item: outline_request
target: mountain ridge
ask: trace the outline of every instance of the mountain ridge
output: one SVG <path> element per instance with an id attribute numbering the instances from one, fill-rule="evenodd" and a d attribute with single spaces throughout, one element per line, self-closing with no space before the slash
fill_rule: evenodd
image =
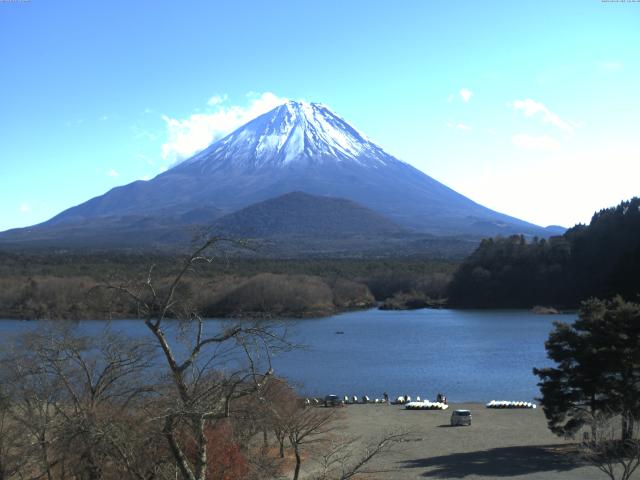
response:
<path id="1" fill-rule="evenodd" d="M 94 225 L 117 225 L 119 218 L 129 233 L 136 229 L 135 218 L 155 219 L 157 225 L 180 227 L 194 224 L 209 225 L 216 219 L 255 204 L 293 192 L 300 192 L 319 197 L 330 197 L 349 200 L 384 217 L 408 232 L 445 236 L 457 235 L 478 237 L 517 234 L 545 237 L 558 232 L 489 209 L 471 200 L 386 152 L 323 104 L 290 101 L 254 119 L 180 164 L 148 181 L 138 181 L 118 187 L 62 212 L 46 222 L 17 232 L 0 234 L 0 238 L 35 235 L 55 237 L 63 243 L 83 228 L 90 229 Z M 118 243 L 115 227 L 112 231 L 114 246 Z M 148 237 L 145 232 L 138 232 L 140 237 Z"/>

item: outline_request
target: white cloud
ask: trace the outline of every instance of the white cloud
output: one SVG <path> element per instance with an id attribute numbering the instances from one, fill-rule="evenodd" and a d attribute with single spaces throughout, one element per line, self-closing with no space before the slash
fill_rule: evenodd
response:
<path id="1" fill-rule="evenodd" d="M 461 122 L 455 124 L 451 121 L 447 121 L 444 125 L 448 128 L 453 128 L 458 129 L 464 131 L 471 131 L 472 129 L 473 128 Z"/>
<path id="2" fill-rule="evenodd" d="M 225 102 L 228 98 L 226 94 L 222 95 L 215 95 L 210 98 L 207 102 L 207 105 L 212 106 L 218 105 Z"/>
<path id="3" fill-rule="evenodd" d="M 623 69 L 625 65 L 621 62 L 616 60 L 610 60 L 608 61 L 604 61 L 599 63 L 600 70 L 601 69 L 607 71 L 618 71 Z"/>
<path id="4" fill-rule="evenodd" d="M 119 173 L 114 169 L 112 169 L 107 172 L 107 176 L 112 177 L 118 177 L 119 175 Z"/>
<path id="5" fill-rule="evenodd" d="M 465 88 L 461 88 L 459 92 L 460 96 L 464 102 L 469 102 L 469 101 L 473 95 L 473 92 Z"/>
<path id="6" fill-rule="evenodd" d="M 559 148 L 560 146 L 559 142 L 554 138 L 548 135 L 536 136 L 521 133 L 513 135 L 511 139 L 513 144 L 518 147 L 526 149 L 543 150 L 551 150 Z"/>
<path id="7" fill-rule="evenodd" d="M 167 161 L 173 162 L 186 159 L 256 117 L 287 101 L 285 98 L 281 98 L 270 92 L 260 94 L 248 93 L 249 105 L 245 107 L 236 105 L 226 106 L 219 104 L 215 105 L 215 110 L 211 113 L 195 113 L 184 119 L 172 118 L 166 115 L 161 116 L 167 125 L 167 140 L 162 146 L 162 158 Z"/>
<path id="8" fill-rule="evenodd" d="M 142 176 L 139 180 L 144 181 L 148 181 L 152 178 L 148 175 L 146 175 Z"/>
<path id="9" fill-rule="evenodd" d="M 543 122 L 551 124 L 561 129 L 569 132 L 573 131 L 573 126 L 567 122 L 563 120 L 556 114 L 552 112 L 543 104 L 530 99 L 526 99 L 524 100 L 515 100 L 513 103 L 513 107 L 517 110 L 522 110 L 525 116 L 530 117 L 540 114 Z"/>
<path id="10" fill-rule="evenodd" d="M 19 211 L 24 214 L 29 213 L 31 210 L 31 208 L 29 204 L 25 203 L 21 203 L 19 207 Z"/>

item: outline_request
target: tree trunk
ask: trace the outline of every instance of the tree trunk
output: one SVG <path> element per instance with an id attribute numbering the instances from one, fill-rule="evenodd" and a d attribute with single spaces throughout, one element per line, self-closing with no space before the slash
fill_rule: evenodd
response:
<path id="1" fill-rule="evenodd" d="M 297 445 L 295 445 L 294 448 L 295 453 L 296 463 L 293 480 L 298 480 L 301 464 L 301 458 L 299 450 Z"/>
<path id="2" fill-rule="evenodd" d="M 163 430 L 163 434 L 167 440 L 175 460 L 176 460 L 176 464 L 184 480 L 197 480 L 191 471 L 191 470 L 187 459 L 179 445 L 175 437 L 173 429 L 173 422 L 170 416 L 168 416 L 165 421 L 165 425 Z"/>
<path id="3" fill-rule="evenodd" d="M 591 442 L 594 442 L 598 440 L 597 436 L 598 432 L 598 428 L 597 423 L 594 419 L 596 418 L 597 413 L 597 409 L 595 405 L 595 396 L 592 395 L 591 398 L 591 434 Z"/>
<path id="4" fill-rule="evenodd" d="M 40 437 L 40 442 L 43 459 L 44 464 L 46 471 L 46 475 L 48 480 L 52 480 L 51 463 L 50 465 L 46 437 L 46 432 L 42 430 Z"/>
<path id="5" fill-rule="evenodd" d="M 207 472 L 207 445 L 208 441 L 205 430 L 205 420 L 203 417 L 195 419 L 196 436 L 198 440 L 197 445 L 196 474 L 197 480 L 206 480 Z"/>
<path id="6" fill-rule="evenodd" d="M 100 466 L 96 463 L 93 455 L 90 450 L 83 453 L 80 458 L 81 466 L 80 464 L 81 472 L 80 478 L 84 480 L 99 480 L 102 478 L 102 474 Z"/>
<path id="7" fill-rule="evenodd" d="M 632 415 L 628 411 L 624 411 L 621 415 L 622 441 L 625 442 L 631 440 L 633 436 L 634 423 Z"/>

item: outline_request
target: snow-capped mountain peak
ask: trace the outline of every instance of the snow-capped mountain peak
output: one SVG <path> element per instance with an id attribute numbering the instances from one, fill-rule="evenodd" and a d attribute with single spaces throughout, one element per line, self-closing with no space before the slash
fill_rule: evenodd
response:
<path id="1" fill-rule="evenodd" d="M 55 227 L 48 235 L 73 235 L 87 225 L 95 225 L 95 235 L 111 238 L 111 225 L 120 225 L 117 238 L 127 245 L 129 231 L 144 232 L 144 239 L 167 224 L 182 228 L 190 222 L 208 224 L 215 216 L 230 214 L 253 204 L 260 215 L 252 216 L 253 221 L 262 223 L 253 227 L 269 232 L 273 226 L 271 222 L 294 211 L 290 206 L 307 200 L 299 195 L 274 205 L 280 209 L 276 217 L 273 209 L 262 218 L 264 202 L 296 191 L 313 196 L 349 200 L 383 216 L 404 228 L 433 235 L 474 235 L 489 236 L 519 233 L 545 236 L 549 233 L 539 227 L 488 209 L 463 196 L 418 170 L 388 154 L 324 105 L 304 102 L 287 102 L 254 119 L 188 160 L 146 182 L 137 181 L 117 188 L 61 213 L 43 225 L 44 229 Z M 303 223 L 294 216 L 291 220 L 292 232 Z M 336 223 L 344 222 L 336 212 Z"/>
<path id="2" fill-rule="evenodd" d="M 231 167 L 258 168 L 268 166 L 284 167 L 295 164 L 321 164 L 327 162 L 355 162 L 363 166 L 378 167 L 397 160 L 386 153 L 378 146 L 323 104 L 300 101 L 289 101 L 251 121 L 227 136 L 216 142 L 182 165 L 197 166 L 206 172 L 224 166 Z"/>

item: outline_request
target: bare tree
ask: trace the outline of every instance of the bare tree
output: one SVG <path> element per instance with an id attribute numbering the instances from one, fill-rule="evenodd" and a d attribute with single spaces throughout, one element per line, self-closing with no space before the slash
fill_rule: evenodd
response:
<path id="1" fill-rule="evenodd" d="M 580 446 L 580 454 L 587 461 L 596 467 L 612 480 L 629 480 L 640 465 L 640 432 L 637 419 L 632 423 L 636 427 L 631 431 L 627 431 L 627 437 L 622 439 L 621 428 L 629 428 L 620 421 L 619 415 L 601 413 L 594 416 L 590 421 L 591 435 L 586 435 Z"/>
<path id="2" fill-rule="evenodd" d="M 0 393 L 0 480 L 6 480 L 11 478 L 21 470 L 26 460 L 22 453 L 25 446 L 24 439 L 19 424 L 13 420 L 13 416 L 11 410 L 11 403 L 1 390 Z"/>
<path id="3" fill-rule="evenodd" d="M 291 425 L 291 420 L 300 409 L 304 408 L 299 397 L 287 382 L 276 377 L 267 387 L 264 391 L 260 399 L 260 413 L 262 420 L 261 425 L 264 429 L 263 435 L 265 438 L 264 442 L 266 445 L 267 431 L 271 431 L 278 442 L 279 455 L 280 459 L 285 457 L 285 447 L 288 437 L 288 431 Z"/>
<path id="4" fill-rule="evenodd" d="M 20 426 L 24 444 L 15 444 L 25 462 L 22 470 L 31 478 L 63 479 L 67 477 L 94 480 L 104 478 L 107 474 L 130 479 L 158 478 L 158 462 L 166 462 L 167 456 L 147 455 L 158 447 L 150 441 L 146 417 L 140 414 L 146 399 L 151 398 L 154 392 L 149 369 L 154 353 L 148 344 L 131 340 L 106 330 L 96 337 L 80 336 L 71 326 L 58 324 L 41 332 L 30 332 L 17 340 L 15 349 L 2 359 L 2 376 L 5 383 L 10 386 L 7 393 L 12 422 Z"/>
<path id="5" fill-rule="evenodd" d="M 207 447 L 211 439 L 206 436 L 206 427 L 217 420 L 231 416 L 231 406 L 237 399 L 259 392 L 269 380 L 272 373 L 269 353 L 271 349 L 284 345 L 282 334 L 276 334 L 264 325 L 235 323 L 213 333 L 205 329 L 205 323 L 189 300 L 189 295 L 181 292 L 183 281 L 200 264 L 208 265 L 212 262 L 211 249 L 223 240 L 217 237 L 208 240 L 185 259 L 182 266 L 167 285 L 155 285 L 152 266 L 149 271 L 146 280 L 140 284 L 107 285 L 109 288 L 123 294 L 135 302 L 140 316 L 160 347 L 168 370 L 173 394 L 156 409 L 156 415 L 163 418 L 162 433 L 168 444 L 182 478 L 186 480 L 205 480 L 207 475 Z M 179 320 L 185 344 L 178 345 L 167 332 L 169 318 Z"/>
<path id="6" fill-rule="evenodd" d="M 288 419 L 286 427 L 287 436 L 290 444 L 294 451 L 296 463 L 294 471 L 293 480 L 298 480 L 302 463 L 302 450 L 311 445 L 328 442 L 327 434 L 332 430 L 332 423 L 336 418 L 336 414 L 337 410 L 317 407 L 306 407 L 302 406 L 293 412 Z"/>
<path id="7" fill-rule="evenodd" d="M 60 397 L 60 388 L 55 379 L 49 377 L 42 368 L 38 366 L 32 355 L 11 352 L 5 354 L 0 363 L 0 380 L 5 386 L 6 395 L 5 400 L 7 407 L 5 421 L 20 430 L 20 438 L 13 438 L 12 450 L 19 453 L 22 460 L 21 470 L 29 470 L 35 478 L 43 477 L 51 480 L 54 476 L 53 469 L 59 462 L 51 446 L 58 420 L 55 406 Z M 2 435 L 4 441 L 8 440 Z"/>
<path id="8" fill-rule="evenodd" d="M 360 478 L 385 472 L 387 470 L 379 468 L 369 468 L 374 458 L 390 453 L 394 445 L 406 438 L 407 432 L 390 432 L 361 448 L 361 438 L 340 437 L 331 440 L 315 461 L 320 465 L 320 471 L 313 480 L 346 480 L 356 477 Z"/>

